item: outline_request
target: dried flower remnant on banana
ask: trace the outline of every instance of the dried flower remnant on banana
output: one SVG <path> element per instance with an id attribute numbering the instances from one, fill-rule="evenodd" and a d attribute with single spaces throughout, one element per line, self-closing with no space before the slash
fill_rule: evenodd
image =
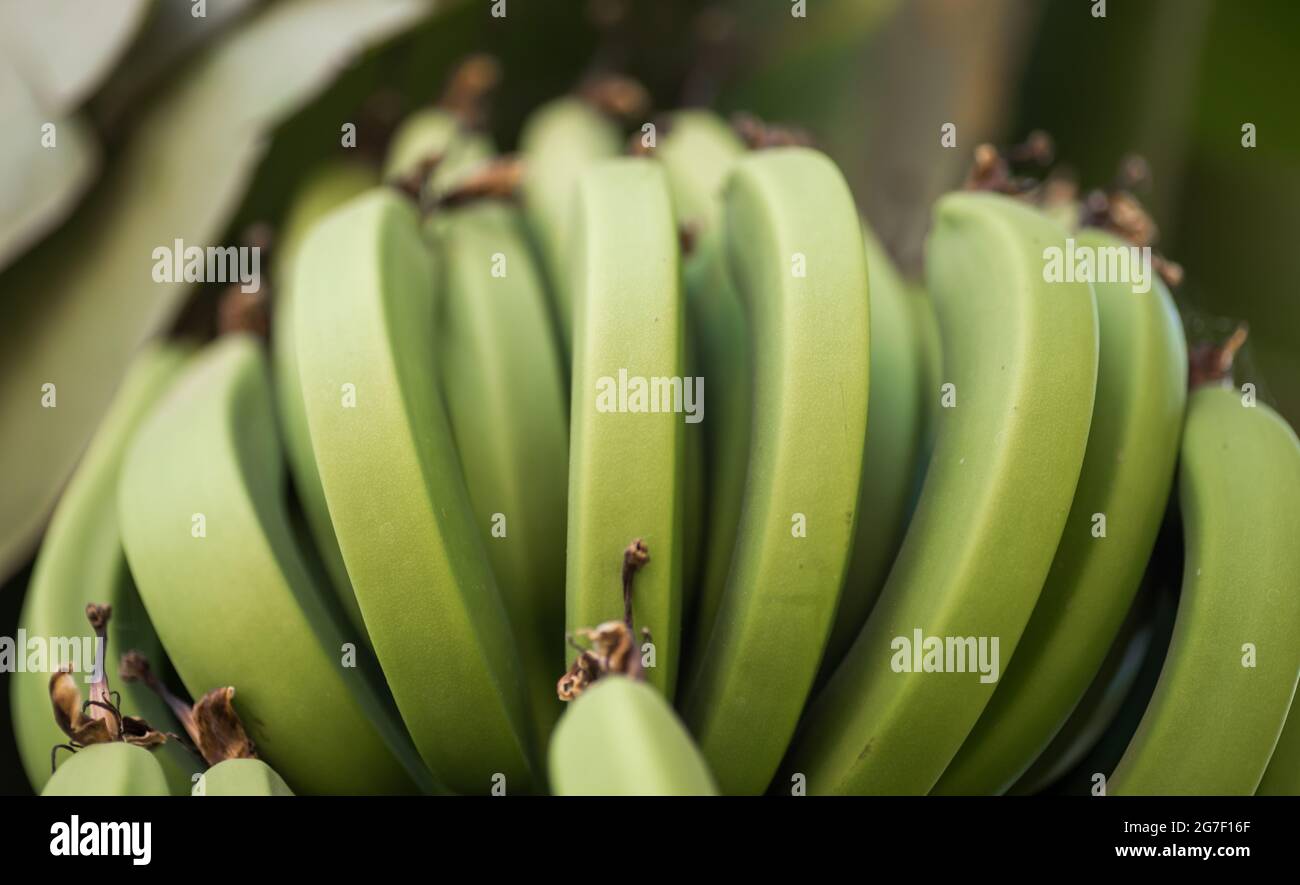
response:
<path id="1" fill-rule="evenodd" d="M 55 768 L 57 752 L 60 748 L 73 752 L 93 744 L 120 741 L 150 749 L 165 742 L 168 736 L 155 730 L 143 719 L 121 714 L 119 695 L 110 689 L 107 671 L 102 665 L 107 655 L 107 625 L 111 617 L 111 606 L 92 603 L 86 606 L 86 616 L 95 632 L 100 648 L 100 664 L 91 683 L 90 698 L 83 702 L 81 692 L 69 666 L 63 665 L 51 676 L 49 691 L 56 723 L 69 738 L 69 743 L 57 745 L 51 750 L 51 771 Z"/>
<path id="2" fill-rule="evenodd" d="M 634 575 L 650 561 L 647 547 L 643 540 L 637 538 L 625 549 L 622 571 L 624 617 L 622 621 L 609 621 L 592 628 L 582 628 L 576 631 L 577 636 L 586 639 L 590 646 L 585 648 L 577 643 L 573 635 L 566 637 L 569 642 L 579 653 L 571 667 L 557 683 L 557 695 L 561 701 L 574 700 L 595 682 L 606 675 L 615 674 L 638 680 L 645 678 L 639 653 L 634 638 L 632 592 Z M 646 641 L 650 641 L 650 628 L 643 628 L 642 633 Z"/>
<path id="3" fill-rule="evenodd" d="M 1078 201 L 1078 186 L 1069 175 L 1052 165 L 1056 159 L 1053 141 L 1047 133 L 1036 130 L 1023 143 L 1013 146 L 1004 153 L 988 143 L 977 145 L 963 189 L 999 193 L 1027 201 L 1047 213 Z M 1078 205 L 1078 225 L 1108 231 L 1134 247 L 1153 247 L 1159 237 L 1159 228 L 1133 191 L 1147 182 L 1150 176 L 1149 166 L 1142 156 L 1130 154 L 1121 161 L 1117 175 L 1109 187 L 1092 189 Z M 1153 250 L 1152 266 L 1169 288 L 1179 287 L 1184 275 L 1182 266 Z M 1029 176 L 1017 176 L 1011 167 L 1020 164 L 1031 164 L 1047 170 L 1042 180 Z"/>
<path id="4" fill-rule="evenodd" d="M 259 758 L 253 741 L 247 734 L 233 705 L 235 689 L 230 686 L 215 688 L 209 691 L 192 706 L 169 690 L 152 671 L 146 658 L 138 652 L 131 651 L 123 655 L 120 666 L 120 676 L 128 682 L 141 681 L 163 701 L 181 723 L 198 753 L 209 766 L 234 758 Z"/>

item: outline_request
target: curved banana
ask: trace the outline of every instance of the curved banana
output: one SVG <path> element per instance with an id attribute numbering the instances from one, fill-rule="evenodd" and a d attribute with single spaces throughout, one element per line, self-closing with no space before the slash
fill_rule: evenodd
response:
<path id="1" fill-rule="evenodd" d="M 262 760 L 253 758 L 234 758 L 224 760 L 209 768 L 195 784 L 193 795 L 202 796 L 293 796 L 293 792 L 280 776 Z"/>
<path id="2" fill-rule="evenodd" d="M 1184 580 L 1173 636 L 1157 686 L 1138 729 L 1107 784 L 1109 795 L 1183 794 L 1214 795 L 1255 793 L 1284 726 L 1300 672 L 1300 544 L 1300 441 L 1285 421 L 1265 404 L 1246 408 L 1241 394 L 1228 388 L 1204 387 L 1190 395 L 1181 451 L 1179 497 L 1185 536 Z"/>
<path id="3" fill-rule="evenodd" d="M 319 472 L 342 553 L 383 673 L 421 756 L 444 784 L 457 792 L 488 792 L 497 773 L 506 775 L 512 790 L 526 790 L 535 782 L 524 678 L 502 601 L 473 519 L 471 505 L 440 395 L 434 325 L 436 279 L 414 205 L 385 188 L 358 197 L 319 223 L 302 246 L 294 284 L 297 296 L 314 308 L 297 316 L 297 346 L 304 401 Z M 282 764 L 268 759 L 295 784 Z"/>
<path id="4" fill-rule="evenodd" d="M 41 790 L 41 796 L 81 797 L 86 796 L 170 796 L 167 777 L 151 751 L 119 741 L 92 745 L 80 750 L 60 764 Z"/>
<path id="5" fill-rule="evenodd" d="M 912 303 L 916 296 L 906 288 L 893 263 L 867 224 L 863 225 L 870 286 L 870 315 L 871 319 L 869 412 L 870 419 L 863 451 L 857 521 L 849 567 L 817 681 L 824 684 L 852 644 L 879 595 L 902 540 L 910 511 L 922 442 L 924 398 L 919 332 L 915 327 L 917 309 Z"/>
<path id="6" fill-rule="evenodd" d="M 754 428 L 742 510 L 730 574 L 705 651 L 694 660 L 683 702 L 684 716 L 725 793 L 758 793 L 768 785 L 790 740 L 822 655 L 849 560 L 867 417 L 869 355 L 868 282 L 859 218 L 843 176 L 826 156 L 806 148 L 779 148 L 748 155 L 737 162 L 726 187 L 726 245 L 732 277 L 748 311 L 754 371 Z"/>
<path id="7" fill-rule="evenodd" d="M 63 653 L 91 651 L 91 660 L 80 655 L 77 669 L 88 674 L 94 665 L 94 636 L 84 615 L 87 603 L 105 603 L 112 607 L 107 646 L 110 658 L 134 648 L 162 667 L 161 647 L 140 601 L 123 555 L 116 509 L 117 478 L 126 445 L 144 415 L 175 378 L 189 350 L 181 345 L 151 344 L 135 360 L 57 506 L 43 542 L 17 625 L 29 641 L 39 641 L 43 660 L 28 660 L 27 642 L 17 644 L 24 665 L 11 676 L 11 710 L 19 755 L 32 788 L 39 793 L 50 776 L 51 749 L 68 740 L 54 720 L 49 687 L 51 673 L 70 661 Z M 159 731 L 174 731 L 178 728 L 167 708 L 142 686 L 123 683 L 120 687 L 122 712 L 148 720 Z M 167 753 L 165 759 L 184 763 L 186 758 Z M 106 661 L 107 673 L 115 676 L 116 666 Z M 178 773 L 188 782 L 189 770 Z"/>
<path id="8" fill-rule="evenodd" d="M 568 462 L 567 395 L 558 344 L 550 333 L 544 286 L 515 209 L 499 202 L 484 202 L 443 213 L 436 249 L 444 276 L 437 320 L 437 355 L 450 424 L 465 476 L 475 518 L 514 630 L 531 695 L 538 744 L 543 747 L 563 706 L 555 695 L 555 676 L 564 663 L 556 648 L 564 630 L 564 583 Z"/>
<path id="9" fill-rule="evenodd" d="M 1273 752 L 1267 769 L 1256 791 L 1256 795 L 1282 795 L 1295 796 L 1300 795 L 1300 708 L 1293 699 L 1291 710 L 1288 715 L 1287 722 Z"/>
<path id="10" fill-rule="evenodd" d="M 300 790 L 317 793 L 406 793 L 427 779 L 395 717 L 350 658 L 365 660 L 363 650 L 345 654 L 342 627 L 313 583 L 292 537 L 283 500 L 283 470 L 264 358 L 255 340 L 236 334 L 217 341 L 191 363 L 138 429 L 123 462 L 117 502 L 124 550 L 149 615 L 180 679 L 196 698 L 213 685 L 238 686 L 237 707 L 260 751 Z"/>
<path id="11" fill-rule="evenodd" d="M 578 182 L 584 172 L 598 161 L 616 157 L 623 151 L 619 128 L 602 113 L 577 97 L 565 97 L 543 104 L 528 117 L 520 134 L 519 147 L 524 163 L 522 194 L 525 216 L 539 252 L 551 294 L 556 323 L 567 351 L 572 339 L 574 296 L 566 268 L 570 267 Z"/>
<path id="12" fill-rule="evenodd" d="M 428 176 L 428 185 L 435 196 L 445 191 L 469 168 L 495 154 L 491 141 L 484 136 L 466 131 L 455 113 L 439 108 L 428 108 L 408 114 L 392 137 L 384 164 L 383 177 L 385 181 L 394 182 L 424 171 Z"/>
<path id="13" fill-rule="evenodd" d="M 927 252 L 929 286 L 941 328 L 945 377 L 954 407 L 945 409 L 918 506 L 885 587 L 852 649 L 811 707 L 786 770 L 806 775 L 808 793 L 928 793 L 988 703 L 1001 662 L 1010 658 L 1036 603 L 1069 511 L 1088 436 L 1097 372 L 1097 326 L 1095 302 L 1090 284 L 1045 282 L 1043 248 L 1066 247 L 1062 230 L 1038 212 L 1007 197 L 985 193 L 955 193 L 939 200 Z"/>
<path id="14" fill-rule="evenodd" d="M 1093 680 L 1065 722 L 1042 752 L 1007 791 L 1009 795 L 1027 795 L 1040 792 L 1055 782 L 1081 762 L 1107 731 L 1115 720 L 1136 682 L 1151 647 L 1154 630 L 1149 608 L 1140 594 L 1134 607 Z"/>
<path id="15" fill-rule="evenodd" d="M 913 478 L 913 489 L 910 509 L 914 511 L 933 450 L 942 410 L 943 351 L 938 322 L 933 302 L 923 286 L 909 282 L 908 288 L 912 296 L 910 300 L 920 362 L 922 402 L 920 441 L 916 467 Z"/>
<path id="16" fill-rule="evenodd" d="M 294 336 L 294 303 L 292 280 L 294 259 L 303 238 L 317 221 L 341 204 L 377 183 L 376 172 L 362 163 L 336 162 L 321 166 L 300 185 L 287 216 L 275 254 L 274 278 L 275 290 L 274 320 L 271 339 L 273 374 L 279 421 L 294 485 L 308 527 L 340 605 L 349 618 L 357 636 L 368 644 L 369 639 L 334 532 L 316 466 L 302 398 Z"/>
<path id="17" fill-rule="evenodd" d="M 561 719 L 549 748 L 549 773 L 555 796 L 683 796 L 718 795 L 715 783 L 702 756 L 668 702 L 658 692 L 643 683 L 612 674 L 601 679 L 579 697 Z"/>
<path id="18" fill-rule="evenodd" d="M 1047 746 L 1094 679 L 1134 599 L 1160 528 L 1172 484 L 1186 399 L 1187 355 L 1182 325 L 1168 291 L 1157 277 L 1145 294 L 1122 282 L 1096 283 L 1100 339 L 1097 392 L 1085 457 L 1064 534 L 1033 614 L 989 704 L 933 791 L 940 794 L 1004 793 Z M 1110 249 L 1125 253 L 1129 247 L 1112 234 L 1090 229 L 1075 235 L 1079 246 L 1104 256 Z"/>
<path id="19" fill-rule="evenodd" d="M 687 636 L 692 657 L 702 654 L 724 592 L 739 523 L 751 429 L 751 375 L 744 308 L 729 278 L 722 228 L 722 186 L 735 160 L 744 154 L 744 145 L 725 121 L 709 111 L 683 111 L 675 114 L 655 153 L 666 171 L 678 221 L 694 237 L 694 249 L 683 261 L 683 282 L 688 312 L 688 331 L 693 330 L 700 376 L 706 379 L 706 389 L 718 393 L 708 400 L 707 420 L 687 426 L 688 488 L 687 516 L 694 512 L 689 497 L 695 484 L 692 445 L 704 431 L 704 521 L 698 532 L 702 564 L 685 572 L 689 586 L 697 586 L 687 606 L 692 611 Z M 687 527 L 686 538 L 689 545 L 698 534 Z"/>
<path id="20" fill-rule="evenodd" d="M 647 544 L 651 561 L 637 576 L 634 603 L 636 622 L 652 632 L 655 665 L 647 673 L 648 681 L 671 699 L 677 677 L 682 599 L 683 450 L 686 413 L 696 389 L 692 379 L 682 378 L 684 353 L 684 303 L 680 285 L 678 236 L 662 167 L 644 158 L 620 158 L 599 163 L 583 177 L 578 192 L 578 224 L 571 277 L 575 295 L 566 572 L 566 628 L 569 632 L 623 617 L 624 602 L 619 580 L 625 548 L 638 537 Z"/>

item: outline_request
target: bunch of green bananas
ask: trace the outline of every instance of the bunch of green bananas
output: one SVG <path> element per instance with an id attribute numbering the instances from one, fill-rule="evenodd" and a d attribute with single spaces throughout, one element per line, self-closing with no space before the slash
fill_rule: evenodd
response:
<path id="1" fill-rule="evenodd" d="M 1300 443 L 1270 407 L 1219 383 L 1188 391 L 1188 348 L 1167 287 L 1048 280 L 1045 249 L 1127 249 L 1113 231 L 1066 228 L 1054 212 L 1002 192 L 953 192 L 935 206 L 923 288 L 904 279 L 860 217 L 845 179 L 829 157 L 774 133 L 747 139 L 709 111 L 673 113 L 627 157 L 620 125 L 581 98 L 564 97 L 536 110 L 512 159 L 443 107 L 412 114 L 394 136 L 382 173 L 359 162 L 333 162 L 307 176 L 277 238 L 270 342 L 235 331 L 201 347 L 165 342 L 142 354 L 61 502 L 37 563 L 21 622 L 30 635 L 76 635 L 88 601 L 115 607 L 111 647 L 141 651 L 194 698 L 226 685 L 259 758 L 229 758 L 208 769 L 176 739 L 152 750 L 114 740 L 64 757 L 51 778 L 50 749 L 63 739 L 51 715 L 47 671 L 15 675 L 13 721 L 30 782 L 47 793 L 812 793 L 995 793 L 1046 787 L 1105 733 L 1143 655 L 1164 654 L 1158 685 L 1118 767 L 1098 773 L 1101 793 L 1300 793 L 1300 713 L 1287 719 L 1300 667 Z M 1183 587 L 1168 651 L 1151 643 L 1151 609 L 1139 591 L 1173 491 L 1186 533 Z M 114 706 L 168 733 L 186 715 L 130 683 Z"/>

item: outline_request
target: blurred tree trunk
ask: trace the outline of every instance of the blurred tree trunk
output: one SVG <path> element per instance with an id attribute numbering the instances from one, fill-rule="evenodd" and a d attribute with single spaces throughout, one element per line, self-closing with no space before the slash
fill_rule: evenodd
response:
<path id="1" fill-rule="evenodd" d="M 1004 141 L 1014 116 L 1010 99 L 1026 59 L 1029 41 L 1035 29 L 1042 4 L 1028 0 L 917 0 L 903 4 L 899 14 L 880 35 L 878 50 L 865 58 L 862 98 L 865 118 L 871 121 L 859 156 L 839 156 L 875 230 L 909 275 L 920 274 L 922 245 L 934 199 L 962 181 L 974 147 L 982 141 Z M 946 122 L 956 125 L 956 147 L 946 148 L 940 145 L 941 128 Z"/>

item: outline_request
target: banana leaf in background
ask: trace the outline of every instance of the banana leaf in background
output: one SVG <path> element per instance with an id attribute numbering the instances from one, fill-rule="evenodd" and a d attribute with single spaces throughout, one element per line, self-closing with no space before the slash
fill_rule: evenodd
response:
<path id="1" fill-rule="evenodd" d="M 149 15 L 126 56 L 108 78 L 91 102 L 90 113 L 101 130 L 112 132 L 121 128 L 130 111 L 177 67 L 211 41 L 223 35 L 232 26 L 267 0 L 207 0 L 204 17 L 193 16 L 191 0 L 154 0 Z"/>
<path id="2" fill-rule="evenodd" d="M 149 13 L 154 0 L 113 0 L 109 2 L 85 2 L 81 0 L 0 0 L 0 55 L 12 61 L 41 100 L 42 105 L 60 116 L 78 108 L 107 75 L 127 47 Z"/>
<path id="3" fill-rule="evenodd" d="M 1294 426 L 1300 419 L 1300 303 L 1293 283 L 1300 273 L 1300 252 L 1287 246 L 1286 237 L 1300 226 L 1300 119 L 1294 112 L 1295 47 L 1300 44 L 1300 6 L 1289 0 L 1253 0 L 1249 3 L 1203 0 L 1163 0 L 1150 4 L 1109 4 L 1107 20 L 1087 20 L 1087 4 L 1050 4 L 1021 88 L 1020 110 L 1013 137 L 1039 126 L 1056 136 L 1059 158 L 1075 166 L 1084 185 L 1109 184 L 1123 155 L 1133 150 L 1147 157 L 1153 175 L 1149 190 L 1140 193 L 1163 233 L 1158 247 L 1187 270 L 1185 282 L 1175 293 L 1193 336 L 1225 337 L 1239 319 L 1250 323 L 1250 338 L 1239 360 L 1238 382 L 1254 381 L 1262 399 L 1276 405 Z M 1242 147 L 1242 124 L 1256 125 L 1258 147 Z"/>
<path id="4" fill-rule="evenodd" d="M 70 212 L 91 182 L 99 164 L 99 147 L 93 135 L 79 116 L 60 116 L 41 100 L 21 74 L 6 57 L 0 56 L 0 117 L 5 121 L 0 127 L 0 157 L 4 157 L 0 172 L 0 271 L 52 229 Z M 53 147 L 45 147 L 43 127 L 48 123 L 54 127 L 48 134 L 53 140 Z"/>
<path id="5" fill-rule="evenodd" d="M 30 551 L 61 488 L 140 342 L 171 323 L 191 286 L 182 282 L 154 283 L 152 251 L 179 238 L 189 245 L 211 246 L 236 213 L 266 147 L 268 130 L 327 87 L 347 63 L 369 47 L 412 28 L 436 8 L 426 0 L 281 0 L 247 22 L 177 79 L 146 113 L 106 175 L 71 222 L 0 276 L 0 422 L 5 428 L 0 447 L 0 580 L 10 575 Z M 42 384 L 57 384 L 57 408 L 41 407 Z"/>

